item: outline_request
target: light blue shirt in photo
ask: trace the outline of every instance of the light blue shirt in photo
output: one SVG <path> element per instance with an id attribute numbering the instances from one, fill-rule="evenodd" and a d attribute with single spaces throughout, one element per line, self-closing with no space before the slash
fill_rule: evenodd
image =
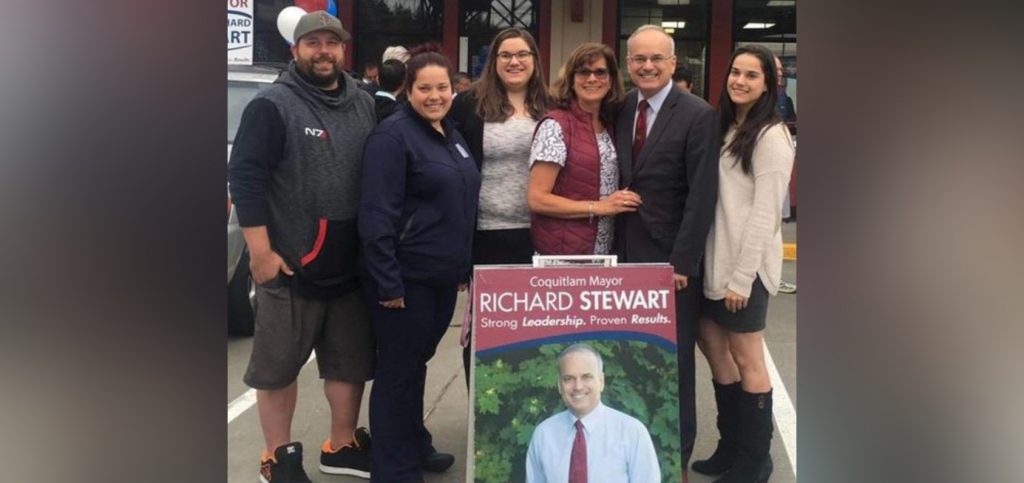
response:
<path id="1" fill-rule="evenodd" d="M 587 445 L 587 467 L 588 483 L 661 483 L 660 468 L 651 437 L 643 423 L 633 417 L 599 403 L 590 413 L 581 418 Z M 577 418 L 568 410 L 556 414 L 543 421 L 535 428 L 530 442 L 526 460 L 526 483 L 564 483 L 568 481 L 570 460 L 576 432 L 575 425 Z"/>

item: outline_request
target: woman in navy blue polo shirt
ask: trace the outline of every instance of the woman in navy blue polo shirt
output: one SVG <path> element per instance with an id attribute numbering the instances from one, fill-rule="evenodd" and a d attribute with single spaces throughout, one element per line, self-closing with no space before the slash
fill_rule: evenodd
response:
<path id="1" fill-rule="evenodd" d="M 470 255 L 481 177 L 464 139 L 445 118 L 452 101 L 451 65 L 435 45 L 414 49 L 407 65 L 405 88 L 409 104 L 380 123 L 368 139 L 364 149 L 359 230 L 363 245 L 367 275 L 363 293 L 370 307 L 377 348 L 376 370 L 370 401 L 370 426 L 373 437 L 371 480 L 383 482 L 423 481 L 420 471 L 444 471 L 454 463 L 453 455 L 437 452 L 422 421 L 426 363 L 432 357 L 452 317 L 459 287 L 468 281 L 471 267 Z"/>

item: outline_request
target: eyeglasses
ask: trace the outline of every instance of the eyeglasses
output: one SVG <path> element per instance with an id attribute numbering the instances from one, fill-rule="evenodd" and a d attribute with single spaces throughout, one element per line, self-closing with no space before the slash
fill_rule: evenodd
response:
<path id="1" fill-rule="evenodd" d="M 593 75 L 599 80 L 604 80 L 608 78 L 609 74 L 608 69 L 602 68 L 592 70 L 585 68 L 583 68 L 576 71 L 575 74 L 576 77 L 582 80 L 589 79 L 590 76 Z"/>
<path id="2" fill-rule="evenodd" d="M 673 57 L 667 57 L 659 55 L 648 57 L 641 55 L 636 55 L 627 58 L 633 63 L 641 66 L 647 63 L 648 59 L 653 65 L 659 65 Z"/>
<path id="3" fill-rule="evenodd" d="M 497 54 L 498 59 L 503 62 L 506 63 L 512 62 L 511 61 L 514 56 L 518 61 L 523 62 L 528 61 L 526 60 L 531 59 L 534 54 L 530 51 L 524 50 L 513 53 L 505 51 L 499 52 Z"/>

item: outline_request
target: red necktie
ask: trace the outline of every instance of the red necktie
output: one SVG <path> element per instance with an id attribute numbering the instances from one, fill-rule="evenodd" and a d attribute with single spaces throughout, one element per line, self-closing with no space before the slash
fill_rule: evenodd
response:
<path id="1" fill-rule="evenodd" d="M 583 431 L 584 427 L 581 421 L 577 420 L 575 424 L 576 432 L 570 459 L 568 483 L 587 483 L 587 455 L 585 435 Z"/>
<path id="2" fill-rule="evenodd" d="M 635 134 L 632 147 L 632 158 L 634 162 L 636 162 L 646 140 L 647 134 L 647 113 L 648 101 L 645 99 L 639 101 L 638 110 L 636 117 L 636 123 Z"/>

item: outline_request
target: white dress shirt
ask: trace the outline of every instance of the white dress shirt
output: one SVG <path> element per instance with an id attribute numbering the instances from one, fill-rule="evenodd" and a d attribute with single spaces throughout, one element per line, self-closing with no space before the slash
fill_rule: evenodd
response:
<path id="1" fill-rule="evenodd" d="M 648 105 L 647 109 L 646 130 L 647 136 L 649 137 L 656 118 L 670 90 L 674 88 L 674 83 L 670 81 L 660 90 L 651 97 L 647 99 Z M 636 126 L 636 121 L 639 115 L 638 111 L 634 117 L 633 136 L 635 140 Z M 637 105 L 644 99 L 643 94 L 638 90 L 638 100 Z"/>

